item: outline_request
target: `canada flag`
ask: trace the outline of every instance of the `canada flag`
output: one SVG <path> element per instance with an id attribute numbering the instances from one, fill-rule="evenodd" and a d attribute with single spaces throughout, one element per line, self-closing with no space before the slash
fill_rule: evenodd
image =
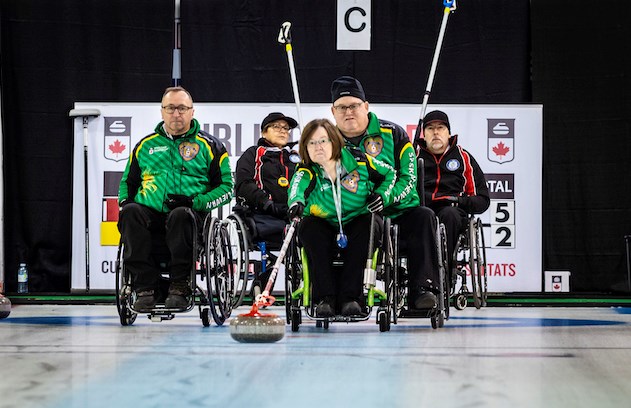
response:
<path id="1" fill-rule="evenodd" d="M 487 156 L 490 161 L 502 164 L 514 160 L 514 125 L 515 119 L 487 119 L 488 129 L 487 146 L 488 144 Z"/>

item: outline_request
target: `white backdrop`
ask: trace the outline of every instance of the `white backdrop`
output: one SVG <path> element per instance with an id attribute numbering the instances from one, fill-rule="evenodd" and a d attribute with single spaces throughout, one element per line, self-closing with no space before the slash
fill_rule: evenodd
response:
<path id="1" fill-rule="evenodd" d="M 459 135 L 459 143 L 474 155 L 486 175 L 491 194 L 491 207 L 482 217 L 483 222 L 491 225 L 485 229 L 488 269 L 488 288 L 490 292 L 540 292 L 542 288 L 541 190 L 542 170 L 542 105 L 429 105 L 426 112 L 439 108 L 449 114 L 452 133 Z M 159 103 L 75 103 L 75 109 L 99 109 L 102 116 L 90 119 L 88 152 L 89 246 L 90 290 L 113 290 L 117 235 L 116 226 L 116 180 L 124 170 L 130 151 L 140 138 L 150 133 L 161 119 Z M 195 115 L 203 128 L 224 142 L 229 153 L 233 169 L 239 156 L 258 139 L 261 120 L 270 112 L 279 111 L 297 119 L 295 104 L 233 104 L 195 103 Z M 81 118 L 77 118 L 74 125 L 72 287 L 73 291 L 86 290 L 86 256 L 84 222 L 84 175 L 83 131 Z M 378 117 L 398 123 L 413 135 L 421 108 L 420 104 L 393 105 L 372 104 L 371 109 Z M 304 122 L 316 118 L 332 118 L 329 104 L 301 104 Z M 218 215 L 227 215 L 231 208 L 226 205 Z M 294 130 L 292 136 L 295 141 L 299 138 L 298 130 Z"/>

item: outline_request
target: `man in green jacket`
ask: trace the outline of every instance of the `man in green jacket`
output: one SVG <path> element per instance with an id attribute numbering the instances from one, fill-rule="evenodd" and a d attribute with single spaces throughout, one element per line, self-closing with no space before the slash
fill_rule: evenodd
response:
<path id="1" fill-rule="evenodd" d="M 430 309 L 436 307 L 439 284 L 438 262 L 435 237 L 436 225 L 436 217 L 432 210 L 421 206 L 417 190 L 417 175 L 415 150 L 408 136 L 401 126 L 377 117 L 374 113 L 370 112 L 363 87 L 357 79 L 349 76 L 343 76 L 333 81 L 331 88 L 332 104 L 331 111 L 338 127 L 345 139 L 347 147 L 354 147 L 394 167 L 397 175 L 393 192 L 393 204 L 385 208 L 384 215 L 390 217 L 399 228 L 401 252 L 408 256 L 408 307 L 414 309 Z"/>
<path id="2" fill-rule="evenodd" d="M 192 98 L 189 92 L 180 87 L 166 88 L 162 98 L 161 112 L 163 120 L 156 127 L 154 132 L 142 138 L 134 148 L 122 177 L 119 189 L 119 204 L 121 208 L 118 226 L 124 246 L 123 258 L 126 267 L 131 272 L 137 299 L 133 306 L 134 310 L 142 312 L 153 309 L 161 295 L 158 287 L 160 273 L 152 259 L 152 236 L 163 235 L 171 256 L 170 269 L 170 284 L 165 304 L 166 308 L 182 309 L 188 306 L 192 292 L 193 248 L 194 220 L 200 227 L 204 214 L 229 202 L 232 196 L 233 184 L 227 150 L 218 139 L 201 130 L 198 121 L 193 118 L 194 111 Z"/>

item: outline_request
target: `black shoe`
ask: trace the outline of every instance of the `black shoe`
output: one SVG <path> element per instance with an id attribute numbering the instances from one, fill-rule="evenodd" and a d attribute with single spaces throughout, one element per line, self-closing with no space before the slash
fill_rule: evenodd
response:
<path id="1" fill-rule="evenodd" d="M 341 315 L 345 316 L 349 316 L 360 315 L 362 311 L 361 307 L 357 301 L 352 300 L 352 301 L 345 302 L 342 306 L 341 311 Z"/>
<path id="2" fill-rule="evenodd" d="M 334 308 L 330 303 L 325 300 L 322 300 L 316 307 L 316 317 L 331 317 L 335 316 L 335 313 Z"/>
<path id="3" fill-rule="evenodd" d="M 133 305 L 133 309 L 137 311 L 142 312 L 151 311 L 155 307 L 156 303 L 156 299 L 154 295 L 155 290 L 148 290 L 144 291 L 137 292 L 137 298 Z"/>
<path id="4" fill-rule="evenodd" d="M 415 309 L 432 309 L 437 307 L 437 299 L 435 294 L 429 291 L 425 291 L 420 293 L 413 301 L 411 304 Z"/>
<path id="5" fill-rule="evenodd" d="M 179 309 L 187 307 L 189 304 L 189 300 L 188 298 L 191 294 L 191 290 L 189 281 L 180 281 L 178 282 L 172 282 L 169 288 L 168 295 L 165 301 L 165 308 L 175 308 Z"/>

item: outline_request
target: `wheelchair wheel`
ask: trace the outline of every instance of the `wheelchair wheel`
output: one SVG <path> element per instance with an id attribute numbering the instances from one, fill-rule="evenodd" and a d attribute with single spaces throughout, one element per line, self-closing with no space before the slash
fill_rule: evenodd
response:
<path id="1" fill-rule="evenodd" d="M 242 304 L 246 292 L 248 280 L 249 256 L 249 250 L 247 232 L 245 225 L 242 219 L 235 214 L 231 214 L 226 219 L 224 223 L 227 230 L 230 243 L 230 249 L 232 262 L 230 268 L 234 276 L 235 288 L 232 308 L 236 308 Z"/>
<path id="2" fill-rule="evenodd" d="M 472 294 L 475 308 L 480 309 L 482 305 L 481 273 L 482 273 L 479 262 L 479 255 L 478 257 L 479 247 L 477 244 L 477 240 L 476 227 L 473 219 L 470 219 L 468 232 L 469 244 L 469 265 L 471 273 Z"/>
<path id="3" fill-rule="evenodd" d="M 468 299 L 467 301 L 467 296 L 463 294 L 459 294 L 455 297 L 454 302 L 454 307 L 458 310 L 463 310 L 467 307 Z"/>
<path id="4" fill-rule="evenodd" d="M 234 276 L 231 272 L 231 268 L 233 261 L 231 257 L 230 244 L 227 230 L 219 220 L 213 217 L 208 224 L 207 229 L 205 250 L 207 259 L 206 272 L 206 277 L 209 305 L 214 320 L 217 325 L 222 325 L 231 314 L 234 296 L 235 283 Z"/>
<path id="5" fill-rule="evenodd" d="M 440 311 L 439 327 L 442 327 L 444 320 L 449 320 L 449 310 L 450 302 L 449 302 L 451 290 L 450 285 L 451 279 L 449 275 L 448 259 L 448 255 L 445 226 L 443 224 L 439 224 L 437 229 L 438 249 L 439 273 L 441 280 L 441 290 L 439 302 L 439 313 Z"/>
<path id="6" fill-rule="evenodd" d="M 301 303 L 300 298 L 293 300 L 292 293 L 299 288 L 302 277 L 302 265 L 299 253 L 300 250 L 297 245 L 295 237 L 290 243 L 286 253 L 285 266 L 285 306 L 287 323 L 290 324 L 293 332 L 297 332 L 301 323 Z"/>
<path id="7" fill-rule="evenodd" d="M 405 304 L 407 289 L 407 281 L 405 277 L 405 273 L 404 268 L 400 265 L 401 259 L 399 255 L 398 225 L 392 224 L 391 230 L 392 232 L 392 241 L 391 243 L 393 268 L 394 294 L 392 297 L 393 311 L 393 323 L 396 324 Z"/>
<path id="8" fill-rule="evenodd" d="M 483 231 L 483 226 L 482 221 L 478 218 L 476 221 L 476 245 L 478 248 L 478 260 L 479 270 L 483 273 L 480 273 L 480 280 L 479 285 L 481 289 L 481 293 L 482 299 L 481 298 L 482 307 L 487 307 L 487 271 L 486 250 Z"/>
<path id="9" fill-rule="evenodd" d="M 387 311 L 383 310 L 385 311 L 379 311 L 377 315 L 377 320 L 379 327 L 380 332 L 383 332 L 390 331 L 390 315 Z"/>
<path id="10" fill-rule="evenodd" d="M 398 291 L 398 259 L 396 259 L 395 247 L 394 243 L 396 230 L 394 232 L 390 218 L 384 218 L 384 247 L 382 253 L 382 260 L 384 275 L 385 292 L 387 297 L 385 310 L 387 315 L 387 330 L 382 330 L 381 322 L 378 314 L 378 322 L 381 331 L 390 331 L 390 320 L 393 324 L 397 324 L 398 312 L 398 300 L 399 296 Z"/>
<path id="11" fill-rule="evenodd" d="M 122 326 L 128 326 L 133 324 L 137 317 L 137 313 L 133 312 L 130 308 L 135 298 L 131 285 L 131 276 L 125 268 L 123 260 L 124 246 L 121 242 L 118 248 L 117 258 L 115 263 L 116 279 L 116 301 L 120 322 Z"/>

